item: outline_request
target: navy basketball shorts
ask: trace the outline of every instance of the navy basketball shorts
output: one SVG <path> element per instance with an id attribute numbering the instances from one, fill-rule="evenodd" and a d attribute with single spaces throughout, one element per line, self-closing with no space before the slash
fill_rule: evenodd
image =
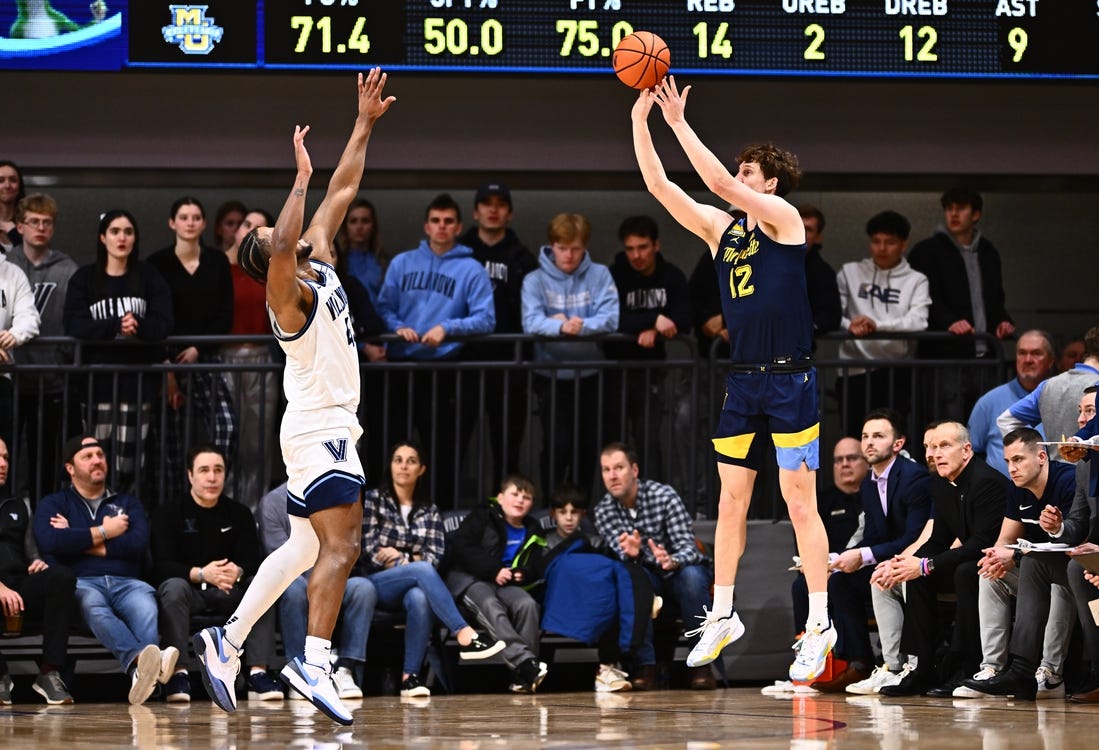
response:
<path id="1" fill-rule="evenodd" d="M 712 440 L 717 462 L 742 466 L 758 471 L 763 468 L 768 441 L 774 444 L 779 468 L 796 471 L 803 463 L 811 470 L 819 469 L 819 401 L 815 368 L 799 372 L 732 372 L 727 376 L 726 392 L 718 425 Z M 759 436 L 770 435 L 770 441 Z"/>

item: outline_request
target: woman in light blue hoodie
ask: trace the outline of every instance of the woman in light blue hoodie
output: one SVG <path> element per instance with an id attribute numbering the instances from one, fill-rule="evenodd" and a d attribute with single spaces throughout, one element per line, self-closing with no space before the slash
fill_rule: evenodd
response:
<path id="1" fill-rule="evenodd" d="M 617 331 L 619 312 L 618 293 L 607 266 L 593 262 L 586 249 L 592 229 L 587 218 L 579 214 L 559 214 L 550 221 L 548 236 L 550 244 L 542 247 L 538 255 L 540 268 L 525 277 L 522 290 L 523 330 L 528 333 L 549 337 L 572 337 Z M 535 346 L 535 359 L 548 363 L 570 363 L 575 365 L 537 370 L 534 383 L 545 433 L 542 443 L 542 482 L 547 490 L 567 480 L 584 487 L 590 486 L 594 478 L 594 466 L 600 442 L 616 436 L 602 435 L 595 425 L 586 422 L 599 414 L 599 393 L 601 380 L 596 369 L 579 368 L 574 364 L 604 358 L 599 344 L 589 341 L 569 341 L 558 343 L 539 342 Z"/>

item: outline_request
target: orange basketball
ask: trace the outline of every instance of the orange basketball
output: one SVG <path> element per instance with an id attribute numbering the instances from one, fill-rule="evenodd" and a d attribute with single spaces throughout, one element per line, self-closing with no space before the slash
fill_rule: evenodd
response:
<path id="1" fill-rule="evenodd" d="M 658 85 L 668 72 L 670 65 L 670 51 L 665 42 L 655 34 L 645 31 L 637 31 L 623 38 L 613 52 L 612 64 L 617 77 L 626 85 L 636 89 L 648 89 Z"/>

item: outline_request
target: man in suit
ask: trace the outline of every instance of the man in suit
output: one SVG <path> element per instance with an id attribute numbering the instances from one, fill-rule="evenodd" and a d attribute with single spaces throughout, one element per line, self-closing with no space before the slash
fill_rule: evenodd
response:
<path id="1" fill-rule="evenodd" d="M 903 651 L 915 658 L 915 665 L 897 685 L 883 687 L 879 693 L 889 696 L 909 696 L 927 693 L 949 696 L 966 675 L 975 672 L 980 659 L 979 620 L 976 597 L 958 599 L 951 646 L 952 678 L 937 687 L 934 659 L 938 636 L 937 594 L 958 588 L 957 576 L 976 574 L 974 568 L 962 565 L 982 558 L 983 550 L 995 544 L 1001 525 L 1008 480 L 982 460 L 975 461 L 967 427 L 959 422 L 944 422 L 935 429 L 931 439 L 939 477 L 931 481 L 934 516 L 930 537 L 914 554 L 898 555 L 886 563 L 876 578 L 884 588 L 906 583 L 901 645 Z"/>
<path id="2" fill-rule="evenodd" d="M 830 564 L 829 589 L 833 620 L 839 630 L 838 653 L 866 671 L 874 660 L 867 627 L 866 608 L 871 598 L 870 579 L 877 563 L 892 558 L 914 543 L 926 524 L 931 511 L 930 478 L 925 469 L 901 454 L 906 439 L 903 418 L 895 411 L 883 408 L 871 411 L 866 417 L 861 432 L 861 452 L 871 469 L 859 488 L 864 521 L 864 530 L 861 546 L 846 550 Z M 896 683 L 902 670 L 899 611 L 891 617 L 883 610 L 884 617 L 879 617 L 879 629 L 885 663 L 866 678 L 849 682 L 850 693 L 876 693 L 883 685 Z"/>

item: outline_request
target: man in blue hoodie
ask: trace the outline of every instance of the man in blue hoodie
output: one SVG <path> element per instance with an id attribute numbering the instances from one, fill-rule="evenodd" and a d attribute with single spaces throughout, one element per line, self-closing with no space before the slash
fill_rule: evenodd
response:
<path id="1" fill-rule="evenodd" d="M 390 264 L 378 298 L 378 311 L 389 329 L 404 340 L 388 345 L 389 361 L 444 361 L 460 359 L 464 345 L 447 337 L 492 333 L 496 327 L 492 287 L 485 269 L 473 256 L 472 249 L 457 242 L 462 229 L 460 207 L 449 194 L 440 194 L 428 205 L 424 230 L 426 236 L 417 248 L 398 254 Z M 459 394 L 455 369 L 421 369 L 405 378 L 395 378 L 392 402 L 397 414 L 407 409 L 438 470 L 433 473 L 432 497 L 443 500 L 442 492 L 454 494 L 457 484 L 455 474 L 461 449 L 455 436 L 469 433 L 459 428 L 459 422 L 476 418 L 475 393 L 471 388 L 468 399 Z M 408 435 L 411 425 L 396 425 L 397 432 L 389 435 L 390 440 Z M 477 384 L 475 377 L 462 379 L 462 390 Z"/>

